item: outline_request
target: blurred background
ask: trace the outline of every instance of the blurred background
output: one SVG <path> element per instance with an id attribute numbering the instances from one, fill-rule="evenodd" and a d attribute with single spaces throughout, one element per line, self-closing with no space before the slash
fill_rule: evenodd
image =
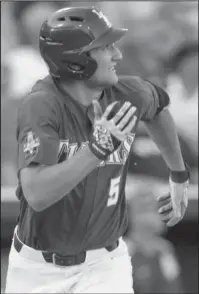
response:
<path id="1" fill-rule="evenodd" d="M 124 39 L 118 44 L 123 52 L 123 59 L 118 66 L 118 73 L 137 75 L 149 80 L 164 88 L 170 96 L 171 102 L 170 110 L 174 117 L 179 134 L 183 155 L 190 169 L 191 177 L 191 183 L 189 193 L 189 206 L 183 221 L 173 228 L 169 229 L 163 225 L 158 215 L 155 198 L 162 193 L 166 193 L 168 189 L 168 170 L 154 143 L 149 139 L 141 123 L 132 151 L 126 190 L 129 212 L 129 226 L 125 239 L 128 245 L 134 267 L 135 290 L 139 293 L 198 293 L 198 243 L 197 239 L 198 215 L 198 2 L 130 2 L 126 1 L 116 2 L 100 2 L 96 1 L 84 2 L 67 1 L 63 2 L 55 1 L 13 1 L 11 2 L 1 2 L 1 247 L 1 270 L 2 292 L 5 285 L 8 253 L 19 207 L 15 194 L 17 182 L 16 171 L 16 164 L 17 146 L 15 137 L 17 110 L 21 100 L 28 92 L 36 81 L 48 74 L 46 66 L 40 56 L 38 49 L 38 37 L 41 24 L 45 18 L 58 8 L 73 6 L 93 6 L 102 10 L 110 19 L 115 26 L 126 27 L 130 30 Z"/>

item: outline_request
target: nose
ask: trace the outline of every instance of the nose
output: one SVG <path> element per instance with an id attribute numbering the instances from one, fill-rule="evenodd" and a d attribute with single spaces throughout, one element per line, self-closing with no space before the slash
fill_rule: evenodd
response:
<path id="1" fill-rule="evenodd" d="M 121 52 L 118 47 L 114 44 L 113 49 L 113 59 L 114 61 L 118 61 L 122 59 L 123 57 L 122 53 Z"/>

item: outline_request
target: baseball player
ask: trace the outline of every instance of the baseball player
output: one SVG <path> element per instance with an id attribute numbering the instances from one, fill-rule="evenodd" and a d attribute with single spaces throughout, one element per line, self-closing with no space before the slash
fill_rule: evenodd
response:
<path id="1" fill-rule="evenodd" d="M 114 28 L 103 13 L 93 8 L 79 8 L 64 8 L 55 12 L 42 24 L 39 40 L 41 54 L 48 66 L 50 75 L 37 82 L 20 106 L 17 125 L 18 157 L 18 173 L 19 183 L 16 194 L 20 201 L 20 212 L 9 257 L 6 292 L 13 293 L 133 293 L 132 268 L 126 245 L 122 239 L 127 226 L 127 214 L 124 188 L 127 172 L 129 155 L 139 121 L 143 121 L 162 154 L 170 171 L 170 197 L 161 197 L 160 211 L 162 218 L 169 226 L 173 226 L 183 218 L 187 205 L 186 191 L 188 183 L 188 173 L 181 154 L 178 138 L 172 118 L 166 108 L 169 103 L 169 97 L 164 91 L 149 82 L 137 77 L 127 76 L 117 76 L 115 67 L 118 61 L 122 59 L 122 55 L 115 43 L 124 36 L 127 30 Z"/>

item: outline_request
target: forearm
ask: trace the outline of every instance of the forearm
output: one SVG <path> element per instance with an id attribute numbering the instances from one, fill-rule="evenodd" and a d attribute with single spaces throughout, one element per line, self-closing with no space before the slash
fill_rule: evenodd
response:
<path id="1" fill-rule="evenodd" d="M 90 149 L 89 150 L 88 145 L 69 159 L 53 166 L 49 166 L 34 168 L 29 183 L 31 183 L 26 191 L 25 191 L 32 203 L 33 209 L 40 211 L 45 209 L 60 200 L 68 193 L 79 183 L 91 172 L 97 167 L 100 162 L 100 160 L 91 153 Z"/>
<path id="2" fill-rule="evenodd" d="M 160 151 L 162 156 L 164 159 L 169 169 L 175 171 L 183 171 L 185 168 L 184 161 L 182 155 L 179 141 L 177 132 L 174 121 L 171 115 L 167 109 L 165 109 L 156 116 L 154 120 L 149 122 L 145 123 L 145 125 L 147 132 L 156 144 Z"/>

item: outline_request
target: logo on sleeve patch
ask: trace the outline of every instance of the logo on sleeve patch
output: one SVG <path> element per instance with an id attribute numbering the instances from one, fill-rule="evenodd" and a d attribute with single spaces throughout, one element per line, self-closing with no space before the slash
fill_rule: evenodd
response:
<path id="1" fill-rule="evenodd" d="M 37 153 L 39 149 L 40 143 L 39 137 L 35 136 L 37 135 L 31 131 L 29 131 L 26 136 L 24 140 L 24 147 L 23 149 L 25 156 L 26 159 L 31 156 L 33 156 Z"/>

